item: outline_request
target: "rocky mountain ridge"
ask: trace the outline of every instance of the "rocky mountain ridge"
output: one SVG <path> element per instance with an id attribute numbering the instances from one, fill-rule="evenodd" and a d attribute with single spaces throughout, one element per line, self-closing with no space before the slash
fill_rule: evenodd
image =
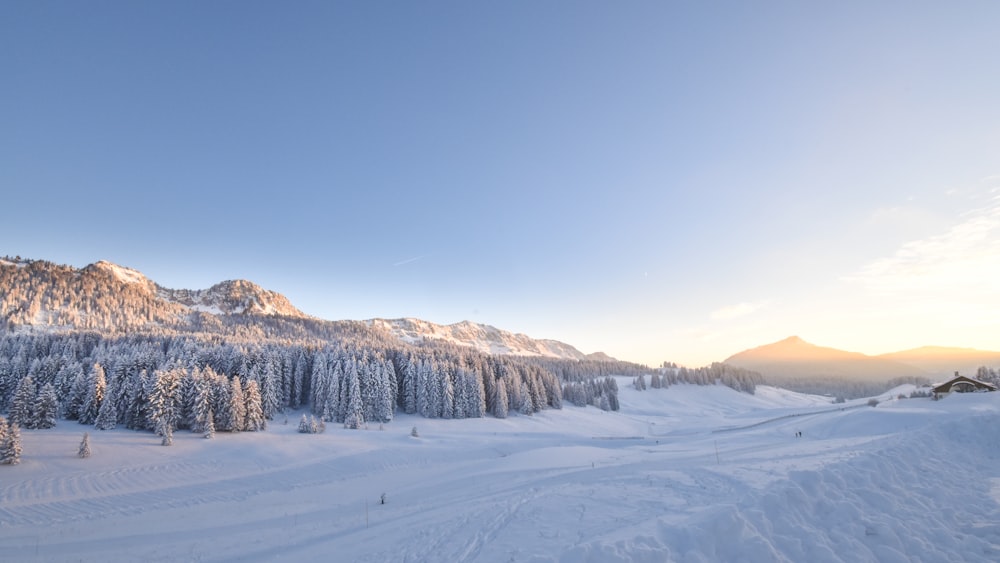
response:
<path id="1" fill-rule="evenodd" d="M 12 330 L 91 330 L 116 333 L 143 331 L 173 331 L 276 336 L 295 339 L 327 340 L 346 331 L 355 335 L 360 331 L 377 338 L 397 339 L 407 343 L 446 343 L 492 354 L 547 357 L 561 359 L 615 361 L 602 353 L 587 356 L 569 344 L 553 340 L 535 339 L 487 325 L 465 321 L 449 325 L 441 325 L 417 319 L 374 319 L 366 321 L 324 321 L 307 315 L 292 305 L 286 297 L 245 280 L 224 281 L 202 290 L 172 289 L 160 286 L 137 270 L 106 261 L 100 261 L 79 269 L 40 260 L 6 258 L 0 261 L 0 326 Z"/>

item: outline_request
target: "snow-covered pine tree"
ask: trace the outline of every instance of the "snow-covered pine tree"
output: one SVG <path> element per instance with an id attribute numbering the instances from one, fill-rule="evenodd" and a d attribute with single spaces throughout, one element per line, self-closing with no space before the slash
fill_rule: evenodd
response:
<path id="1" fill-rule="evenodd" d="M 326 357 L 324 353 L 317 353 L 313 362 L 313 368 L 311 373 L 310 396 L 310 406 L 313 413 L 322 417 L 325 409 L 324 404 L 327 398 L 327 393 L 329 382 L 329 373 L 327 367 Z"/>
<path id="2" fill-rule="evenodd" d="M 172 438 L 173 431 L 176 427 L 178 410 L 180 378 L 183 374 L 183 369 L 174 368 L 154 371 L 154 387 L 149 396 L 149 417 L 157 434 L 165 438 L 164 442 L 170 442 L 166 439 L 168 435 Z"/>
<path id="3" fill-rule="evenodd" d="M 644 375 L 639 373 L 639 376 L 635 379 L 634 383 L 634 387 L 638 390 L 646 390 L 647 388 Z"/>
<path id="4" fill-rule="evenodd" d="M 52 383 L 46 383 L 40 390 L 36 400 L 34 412 L 35 419 L 34 424 L 34 428 L 43 429 L 53 428 L 55 426 L 58 412 L 58 403 L 56 390 Z"/>
<path id="5" fill-rule="evenodd" d="M 11 400 L 8 412 L 8 419 L 10 424 L 16 424 L 30 429 L 34 427 L 34 422 L 35 418 L 34 409 L 36 401 L 36 390 L 33 378 L 29 375 L 21 379 Z"/>
<path id="6" fill-rule="evenodd" d="M 198 432 L 196 420 L 196 405 L 198 397 L 198 384 L 200 377 L 200 373 L 196 368 L 192 368 L 185 371 L 181 379 L 179 387 L 178 422 L 178 429 L 189 429 L 194 432 Z"/>
<path id="7" fill-rule="evenodd" d="M 280 371 L 277 366 L 276 360 L 272 356 L 265 359 L 262 369 L 260 384 L 260 389 L 264 414 L 266 419 L 272 419 L 281 409 L 280 392 Z"/>
<path id="8" fill-rule="evenodd" d="M 81 369 L 75 373 L 70 392 L 69 399 L 66 403 L 65 408 L 65 415 L 67 419 L 74 420 L 78 420 L 83 410 L 88 392 L 87 382 L 88 378 Z"/>
<path id="9" fill-rule="evenodd" d="M 532 401 L 531 394 L 527 383 L 522 381 L 521 402 L 519 412 L 524 415 L 532 415 L 535 411 Z"/>
<path id="10" fill-rule="evenodd" d="M 194 375 L 194 395 L 192 407 L 192 422 L 190 427 L 192 432 L 197 433 L 204 433 L 207 429 L 209 415 L 212 409 L 211 383 L 205 376 L 203 370 L 199 370 Z"/>
<path id="11" fill-rule="evenodd" d="M 308 400 L 309 394 L 308 384 L 311 372 L 309 364 L 309 359 L 304 351 L 300 351 L 296 361 L 294 371 L 293 394 L 294 403 L 290 405 L 293 409 L 301 406 L 304 402 Z"/>
<path id="12" fill-rule="evenodd" d="M 327 422 L 334 422 L 339 420 L 340 412 L 342 411 L 340 402 L 341 382 L 343 375 L 342 369 L 339 362 L 335 362 L 332 373 L 328 372 L 328 383 L 325 387 L 326 391 L 326 396 L 323 400 L 323 404 L 322 419 Z"/>
<path id="13" fill-rule="evenodd" d="M 230 383 L 225 376 L 217 375 L 211 379 L 212 387 L 212 410 L 215 416 L 215 425 L 217 431 L 231 431 L 233 426 L 231 396 L 231 387 Z"/>
<path id="14" fill-rule="evenodd" d="M 377 377 L 378 365 L 376 361 L 365 355 L 359 363 L 358 372 L 361 396 L 363 408 L 362 412 L 364 421 L 372 421 L 376 420 L 375 409 L 375 398 L 377 386 L 376 381 Z"/>
<path id="15" fill-rule="evenodd" d="M 428 418 L 432 417 L 433 410 L 431 389 L 433 381 L 433 373 L 431 369 L 430 362 L 426 360 L 422 360 L 417 368 L 417 379 L 416 390 L 417 412 L 423 417 Z"/>
<path id="16" fill-rule="evenodd" d="M 413 358 L 409 358 L 403 367 L 403 409 L 406 414 L 415 414 L 417 409 L 417 370 L 414 364 Z"/>
<path id="17" fill-rule="evenodd" d="M 230 408 L 231 424 L 230 431 L 237 432 L 244 430 L 246 426 L 246 405 L 241 382 L 239 376 L 234 376 L 231 381 L 230 392 Z"/>
<path id="18" fill-rule="evenodd" d="M 253 432 L 261 431 L 267 428 L 266 419 L 263 412 L 261 395 L 260 395 L 258 383 L 251 379 L 247 384 L 244 394 L 245 406 L 245 430 Z"/>
<path id="19" fill-rule="evenodd" d="M 106 378 L 104 369 L 99 363 L 95 363 L 91 371 L 88 375 L 87 388 L 87 393 L 82 406 L 78 421 L 82 424 L 94 424 L 98 414 L 106 392 Z"/>
<path id="20" fill-rule="evenodd" d="M 502 419 L 506 418 L 508 414 L 508 397 L 506 389 L 506 384 L 504 378 L 497 379 L 495 387 L 496 393 L 493 404 L 493 413 L 494 417 Z"/>
<path id="21" fill-rule="evenodd" d="M 107 430 L 114 429 L 117 424 L 117 412 L 113 398 L 114 394 L 109 392 L 106 396 L 99 409 L 95 422 L 95 428 L 99 430 Z"/>
<path id="22" fill-rule="evenodd" d="M 87 458 L 91 457 L 91 450 L 89 438 L 89 433 L 85 432 L 79 446 L 78 451 L 78 457 L 83 458 Z"/>
<path id="23" fill-rule="evenodd" d="M 20 429 L 18 424 L 12 422 L 6 425 L 7 428 L 3 442 L 0 446 L 0 464 L 15 465 L 19 463 L 22 451 Z"/>
<path id="24" fill-rule="evenodd" d="M 387 361 L 382 363 L 377 373 L 375 400 L 375 412 L 376 420 L 384 423 L 392 421 L 395 404 L 395 395 L 393 391 L 394 387 L 395 373 L 390 362 Z"/>
<path id="25" fill-rule="evenodd" d="M 148 399 L 148 392 L 153 386 L 148 372 L 144 369 L 126 381 L 126 410 L 123 422 L 126 428 L 136 430 L 147 430 L 152 427 L 148 417 L 149 408 Z"/>
<path id="26" fill-rule="evenodd" d="M 362 427 L 365 423 L 359 378 L 357 370 L 351 369 L 349 373 L 350 379 L 346 381 L 348 388 L 348 401 L 345 414 L 345 419 L 344 424 L 345 428 L 358 429 Z"/>
<path id="27" fill-rule="evenodd" d="M 451 376 L 446 369 L 442 369 L 440 374 L 441 396 L 441 417 L 445 419 L 449 419 L 453 418 L 455 409 L 455 391 Z"/>
<path id="28" fill-rule="evenodd" d="M 3 446 L 6 442 L 7 435 L 9 430 L 9 426 L 7 420 L 0 414 L 0 453 L 2 453 Z M 2 463 L 2 458 L 0 458 L 0 463 Z"/>
<path id="29" fill-rule="evenodd" d="M 298 433 L 309 433 L 310 431 L 309 422 L 306 414 L 303 414 L 300 420 L 298 427 Z"/>
<path id="30" fill-rule="evenodd" d="M 209 409 L 207 416 L 203 425 L 204 431 L 204 438 L 210 439 L 214 438 L 215 432 L 214 417 L 213 413 L 211 409 Z"/>

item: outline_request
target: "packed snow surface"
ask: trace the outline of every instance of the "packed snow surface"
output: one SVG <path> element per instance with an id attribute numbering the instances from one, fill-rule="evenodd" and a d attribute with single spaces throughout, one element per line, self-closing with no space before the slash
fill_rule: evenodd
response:
<path id="1" fill-rule="evenodd" d="M 22 464 L 0 467 L 0 551 L 5 561 L 283 561 L 300 560 L 445 562 L 800 561 L 999 561 L 1000 553 L 1000 393 L 952 395 L 940 401 L 890 398 L 906 389 L 886 395 L 875 409 L 860 401 L 835 406 L 829 400 L 761 386 L 754 397 L 722 387 L 677 386 L 638 392 L 621 379 L 621 412 L 573 407 L 504 419 L 430 420 L 400 414 L 391 424 L 354 432 L 330 425 L 324 434 L 297 434 L 298 412 L 274 421 L 264 433 L 218 434 L 211 441 L 183 431 L 175 434 L 173 447 L 162 447 L 152 434 L 124 430 L 98 431 L 62 420 L 56 429 L 24 431 Z M 81 460 L 75 455 L 84 430 L 90 430 L 93 457 Z"/>

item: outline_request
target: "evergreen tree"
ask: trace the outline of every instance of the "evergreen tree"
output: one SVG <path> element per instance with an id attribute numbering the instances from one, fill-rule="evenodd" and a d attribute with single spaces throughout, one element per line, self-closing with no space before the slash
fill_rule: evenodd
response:
<path id="1" fill-rule="evenodd" d="M 79 446 L 78 453 L 78 457 L 83 458 L 89 458 L 91 455 L 91 451 L 89 437 L 89 433 L 85 432 Z"/>
<path id="2" fill-rule="evenodd" d="M 528 383 L 522 383 L 521 402 L 519 410 L 520 413 L 526 415 L 532 415 L 535 411 L 532 401 L 531 394 L 528 388 Z"/>
<path id="3" fill-rule="evenodd" d="M 499 378 L 496 382 L 496 395 L 494 402 L 493 415 L 497 418 L 506 418 L 508 413 L 508 396 L 506 390 L 506 384 L 503 378 Z"/>
<path id="4" fill-rule="evenodd" d="M 99 430 L 106 430 L 115 429 L 117 422 L 117 411 L 114 402 L 111 398 L 113 395 L 109 392 L 101 404 L 95 423 L 95 428 Z"/>
<path id="5" fill-rule="evenodd" d="M 309 433 L 310 429 L 309 422 L 306 414 L 303 414 L 300 420 L 298 427 L 298 433 Z"/>
<path id="6" fill-rule="evenodd" d="M 360 429 L 365 423 L 359 378 L 356 369 L 350 369 L 350 378 L 347 382 L 348 388 L 348 401 L 345 416 L 344 427 L 352 429 Z"/>
<path id="7" fill-rule="evenodd" d="M 325 387 L 326 396 L 323 400 L 322 420 L 329 422 L 338 421 L 341 412 L 340 397 L 341 389 L 342 369 L 339 362 L 334 364 L 333 373 L 328 373 L 328 383 Z"/>
<path id="8" fill-rule="evenodd" d="M 34 412 L 35 417 L 34 428 L 43 429 L 53 428 L 56 424 L 58 409 L 58 403 L 56 390 L 52 383 L 46 383 L 39 392 L 35 405 Z"/>
<path id="9" fill-rule="evenodd" d="M 262 400 L 257 382 L 252 380 L 247 383 L 244 395 L 246 416 L 245 421 L 245 430 L 254 432 L 266 429 L 266 419 L 263 412 L 262 404 Z"/>
<path id="10" fill-rule="evenodd" d="M 2 451 L 9 431 L 9 426 L 7 420 L 0 414 L 0 455 L 2 455 Z M 2 463 L 2 458 L 0 458 L 0 463 Z"/>
<path id="11" fill-rule="evenodd" d="M 3 442 L 0 446 L 0 464 L 4 464 L 15 465 L 19 463 L 22 451 L 20 429 L 17 423 L 6 424 L 7 428 Z"/>
<path id="12" fill-rule="evenodd" d="M 440 390 L 441 400 L 441 417 L 447 419 L 453 418 L 455 409 L 455 392 L 451 377 L 446 370 L 441 370 L 440 378 L 441 392 Z"/>
<path id="13" fill-rule="evenodd" d="M 403 368 L 403 409 L 406 414 L 415 414 L 417 411 L 417 369 L 412 360 L 408 360 Z"/>
<path id="14" fill-rule="evenodd" d="M 245 430 L 246 426 L 247 407 L 245 400 L 241 382 L 239 377 L 233 377 L 231 381 L 230 394 L 230 431 L 237 432 Z"/>
<path id="15" fill-rule="evenodd" d="M 8 416 L 10 424 L 16 424 L 30 429 L 34 427 L 35 416 L 34 409 L 37 400 L 35 385 L 31 376 L 29 375 L 23 378 L 18 385 L 11 402 L 8 412 Z"/>
<path id="16" fill-rule="evenodd" d="M 164 442 L 171 442 L 173 431 L 176 427 L 178 411 L 180 380 L 183 370 L 174 369 L 154 371 L 155 385 L 149 397 L 149 417 L 157 434 L 164 437 Z"/>
<path id="17" fill-rule="evenodd" d="M 310 405 L 313 413 L 322 417 L 324 412 L 325 401 L 327 397 L 327 388 L 329 384 L 329 374 L 325 354 L 320 353 L 315 356 L 311 375 L 310 398 Z"/>
<path id="18" fill-rule="evenodd" d="M 106 389 L 106 380 L 105 371 L 99 363 L 95 363 L 92 370 L 88 376 L 87 391 L 79 417 L 80 424 L 92 424 L 95 422 L 105 395 Z"/>
<path id="19" fill-rule="evenodd" d="M 215 425 L 217 431 L 232 431 L 233 424 L 232 415 L 231 386 L 230 382 L 223 376 L 217 375 L 212 381 L 212 410 L 215 416 Z"/>
<path id="20" fill-rule="evenodd" d="M 194 432 L 198 432 L 196 417 L 196 404 L 198 400 L 198 390 L 200 377 L 200 373 L 194 369 L 187 369 L 181 379 L 179 389 L 180 401 L 179 399 L 178 424 L 177 429 L 189 429 Z"/>
<path id="21" fill-rule="evenodd" d="M 143 370 L 138 374 L 129 379 L 127 383 L 126 402 L 126 410 L 123 422 L 126 428 L 134 430 L 147 430 L 152 428 L 149 418 L 148 392 L 154 385 L 147 371 Z"/>
<path id="22" fill-rule="evenodd" d="M 194 396 L 192 408 L 192 423 L 191 428 L 192 432 L 201 433 L 207 432 L 207 430 L 212 411 L 212 386 L 210 381 L 201 370 L 194 378 Z"/>
<path id="23" fill-rule="evenodd" d="M 80 368 L 75 374 L 73 379 L 69 397 L 69 401 L 66 402 L 65 413 L 66 418 L 72 420 L 78 420 L 83 410 L 88 391 L 87 386 L 88 378 Z"/>
<path id="24" fill-rule="evenodd" d="M 376 420 L 384 423 L 392 421 L 395 402 L 395 393 L 393 392 L 395 375 L 390 362 L 382 363 L 378 372 L 378 378 L 376 382 L 375 409 Z"/>
<path id="25" fill-rule="evenodd" d="M 210 408 L 209 410 L 203 426 L 204 430 L 204 437 L 208 439 L 214 438 L 215 432 L 214 417 Z"/>

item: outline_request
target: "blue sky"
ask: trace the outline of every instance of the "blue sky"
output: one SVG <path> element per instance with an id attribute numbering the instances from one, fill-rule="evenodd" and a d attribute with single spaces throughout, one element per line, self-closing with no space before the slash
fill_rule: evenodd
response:
<path id="1" fill-rule="evenodd" d="M 414 316 L 442 324 L 468 319 L 653 365 L 665 360 L 697 366 L 793 334 L 821 344 L 876 354 L 928 344 L 1000 348 L 1000 40 L 996 2 L 169 2 L 38 2 L 0 4 L 0 194 L 0 252 L 82 266 L 102 258 L 136 268 L 168 288 L 203 288 L 223 279 L 246 278 L 287 295 L 301 310 L 326 319 Z"/>

